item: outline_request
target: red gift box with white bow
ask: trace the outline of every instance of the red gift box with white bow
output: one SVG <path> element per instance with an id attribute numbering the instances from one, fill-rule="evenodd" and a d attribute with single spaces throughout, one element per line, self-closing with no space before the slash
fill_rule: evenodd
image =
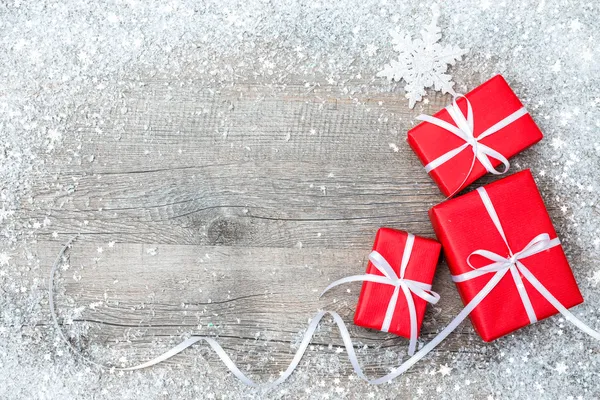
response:
<path id="1" fill-rule="evenodd" d="M 413 235 L 406 232 L 389 228 L 380 228 L 377 232 L 365 275 L 350 276 L 336 281 L 329 285 L 325 291 L 340 284 L 358 281 L 364 281 L 360 294 L 353 322 L 359 326 L 375 329 L 396 334 L 410 339 L 408 354 L 413 354 L 416 347 L 416 340 L 420 331 L 427 303 L 436 304 L 440 295 L 430 290 L 441 250 L 441 246 L 437 241 Z"/>
<path id="2" fill-rule="evenodd" d="M 491 341 L 523 327 L 581 303 L 583 299 L 535 182 L 529 170 L 525 170 L 435 206 L 429 212 L 435 232 L 443 247 L 446 260 L 463 302 L 470 308 L 470 317 L 476 331 L 486 341 Z"/>
<path id="3" fill-rule="evenodd" d="M 450 197 L 487 173 L 501 174 L 507 171 L 510 165 L 508 159 L 541 140 L 543 136 L 540 130 L 521 102 L 501 75 L 497 75 L 465 95 L 456 97 L 452 104 L 432 116 L 422 115 L 418 117 L 422 122 L 408 132 L 408 142 L 444 195 Z"/>

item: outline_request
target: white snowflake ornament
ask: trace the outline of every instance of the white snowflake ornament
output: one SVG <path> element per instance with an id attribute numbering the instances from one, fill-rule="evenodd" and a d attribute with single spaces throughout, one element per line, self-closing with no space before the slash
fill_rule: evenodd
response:
<path id="1" fill-rule="evenodd" d="M 442 46 L 439 42 L 442 36 L 441 29 L 437 24 L 440 14 L 439 7 L 435 3 L 432 7 L 432 20 L 430 24 L 425 26 L 421 33 L 422 39 L 413 40 L 411 34 L 395 30 L 390 32 L 394 50 L 399 53 L 398 59 L 390 61 L 383 70 L 377 73 L 377 77 L 385 77 L 391 81 L 405 80 L 405 97 L 409 99 L 409 107 L 413 108 L 416 102 L 421 100 L 426 93 L 425 89 L 433 87 L 434 90 L 454 94 L 452 78 L 447 72 L 448 65 L 453 65 L 456 61 L 461 60 L 463 55 L 468 51 L 457 46 L 449 45 Z"/>

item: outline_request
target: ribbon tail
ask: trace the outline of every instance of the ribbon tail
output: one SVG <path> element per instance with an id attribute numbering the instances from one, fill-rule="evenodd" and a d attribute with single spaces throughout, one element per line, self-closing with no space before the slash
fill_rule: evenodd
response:
<path id="1" fill-rule="evenodd" d="M 477 152 L 476 157 L 482 164 L 487 171 L 495 175 L 500 175 L 506 173 L 510 167 L 510 163 L 504 155 L 497 151 L 483 144 L 478 143 L 478 148 Z M 503 170 L 499 170 L 495 169 L 490 160 L 489 157 L 491 157 L 499 161 L 503 164 L 504 168 Z"/>
<path id="2" fill-rule="evenodd" d="M 509 268 L 514 281 L 523 305 L 528 317 L 531 324 L 537 322 L 537 317 L 533 308 L 531 301 L 523 284 L 523 282 L 516 266 L 514 264 Z M 519 261 L 516 265 L 522 265 Z"/>
<path id="3" fill-rule="evenodd" d="M 473 170 L 475 163 L 477 159 L 476 155 L 474 155 L 470 166 L 468 171 L 465 176 L 463 180 L 458 186 L 447 198 L 448 199 L 452 197 L 456 194 L 463 189 L 464 186 L 471 174 Z"/>
<path id="4" fill-rule="evenodd" d="M 600 332 L 596 331 L 580 320 L 558 301 L 546 288 L 525 266 L 520 264 L 519 269 L 523 275 L 541 295 L 561 313 L 566 319 L 585 333 L 597 340 L 600 340 Z"/>
<path id="5" fill-rule="evenodd" d="M 394 290 L 393 294 L 388 304 L 385 315 L 384 320 L 382 324 L 381 331 L 385 332 L 389 331 L 390 326 L 393 316 L 397 303 L 399 292 L 400 287 L 396 286 Z"/>
<path id="6" fill-rule="evenodd" d="M 156 365 L 176 355 L 200 341 L 206 341 L 229 370 L 242 382 L 248 386 L 253 387 L 259 387 L 260 385 L 248 378 L 236 365 L 226 353 L 216 340 L 212 338 L 199 336 L 192 336 L 179 344 L 168 351 L 157 357 L 144 363 L 135 366 L 123 368 L 115 368 L 116 370 L 123 371 L 131 371 L 143 369 Z M 323 318 L 317 314 L 318 319 Z"/>
<path id="7" fill-rule="evenodd" d="M 328 314 L 332 316 L 339 329 L 350 360 L 357 375 L 362 379 L 368 381 L 358 362 L 349 333 L 341 317 L 336 312 L 321 311 L 314 316 L 309 325 L 304 335 L 300 345 L 287 369 L 273 382 L 265 384 L 258 384 L 247 377 L 235 364 L 216 340 L 212 338 L 199 336 L 193 336 L 161 355 L 147 362 L 132 367 L 122 368 L 116 368 L 117 370 L 128 371 L 137 370 L 153 366 L 162 362 L 176 355 L 199 341 L 206 341 L 225 365 L 240 381 L 248 386 L 263 389 L 270 389 L 282 383 L 289 378 L 298 366 L 315 333 L 322 318 Z"/>
<path id="8" fill-rule="evenodd" d="M 410 333 L 408 355 L 413 356 L 415 352 L 417 343 L 417 321 L 416 310 L 414 300 L 411 292 L 406 284 L 402 284 L 401 287 L 406 298 L 409 313 Z"/>
<path id="9" fill-rule="evenodd" d="M 359 377 L 364 380 L 368 380 L 361 369 L 354 351 L 354 347 L 347 329 L 342 319 L 337 313 L 330 311 L 319 311 L 312 320 L 292 361 L 284 373 L 276 380 L 269 384 L 265 385 L 266 388 L 272 388 L 284 382 L 295 370 L 303 357 L 306 350 L 312 339 L 320 321 L 327 314 L 332 316 L 340 331 L 345 347 L 354 370 Z"/>
<path id="10" fill-rule="evenodd" d="M 153 366 L 162 362 L 176 355 L 200 341 L 205 340 L 210 340 L 209 338 L 198 336 L 192 336 L 185 340 L 161 355 L 154 358 L 146 362 L 134 366 L 122 368 L 115 368 L 116 370 L 129 371 L 144 369 Z"/>

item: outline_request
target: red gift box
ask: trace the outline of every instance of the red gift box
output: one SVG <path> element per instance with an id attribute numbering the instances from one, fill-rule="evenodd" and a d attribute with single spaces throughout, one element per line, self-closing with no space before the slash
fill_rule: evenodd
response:
<path id="1" fill-rule="evenodd" d="M 408 142 L 425 167 L 445 154 L 464 145 L 464 148 L 445 162 L 429 171 L 430 175 L 445 196 L 449 197 L 487 173 L 492 167 L 496 169 L 502 162 L 493 156 L 494 150 L 507 159 L 526 149 L 542 139 L 542 133 L 522 104 L 501 75 L 497 75 L 465 95 L 455 100 L 463 119 L 467 117 L 467 98 L 471 105 L 473 123 L 471 136 L 475 137 L 476 144 L 481 152 L 487 147 L 493 151 L 488 159 L 491 163 L 488 170 L 478 158 L 473 163 L 474 153 L 472 145 L 466 145 L 466 140 L 431 122 L 422 122 L 408 132 Z M 433 116 L 454 126 L 465 126 L 466 120 L 460 125 L 451 115 L 452 105 L 441 110 Z M 485 132 L 504 119 L 509 123 L 488 136 Z M 509 121 L 511 115 L 515 117 L 514 121 Z M 466 128 L 462 132 L 470 130 Z"/>
<path id="2" fill-rule="evenodd" d="M 374 282 L 365 281 L 362 286 L 354 318 L 354 323 L 359 326 L 381 330 L 389 303 L 395 289 L 393 286 Z M 414 236 L 414 243 L 403 278 L 431 285 L 441 250 L 441 245 L 435 240 Z M 400 268 L 409 233 L 389 228 L 380 228 L 376 234 L 373 249 L 386 259 L 396 274 L 400 277 Z M 404 295 L 400 294 L 390 323 L 388 331 L 397 335 L 410 338 L 410 324 L 408 304 Z M 415 305 L 417 325 L 417 337 L 420 330 L 427 302 L 414 294 L 411 294 Z M 366 273 L 379 276 L 384 276 L 370 261 L 367 266 Z"/>
<path id="3" fill-rule="evenodd" d="M 509 258 L 530 246 L 533 239 L 545 233 L 556 245 L 519 260 L 547 290 L 567 309 L 583 302 L 581 294 L 562 248 L 559 243 L 551 221 L 530 171 L 525 170 L 433 207 L 429 212 L 436 235 L 443 245 L 446 259 L 453 276 L 469 273 L 489 264 L 493 258 L 481 256 L 490 252 Z M 484 341 L 491 341 L 530 324 L 532 320 L 527 313 L 525 303 L 516 284 L 517 280 L 521 280 L 537 321 L 558 313 L 556 308 L 549 303 L 521 272 L 516 278 L 507 273 L 480 303 L 471 312 L 470 317 L 475 329 Z M 468 304 L 491 280 L 492 274 L 483 274 L 475 278 L 457 283 L 457 287 L 464 304 Z M 497 225 L 493 219 L 493 214 L 484 203 L 486 195 L 497 216 Z M 505 243 L 500 230 L 502 230 L 506 239 Z"/>

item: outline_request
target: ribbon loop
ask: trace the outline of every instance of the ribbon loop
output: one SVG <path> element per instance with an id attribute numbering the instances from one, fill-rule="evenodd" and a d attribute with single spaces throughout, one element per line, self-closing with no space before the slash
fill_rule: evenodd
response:
<path id="1" fill-rule="evenodd" d="M 473 158 L 469 169 L 464 180 L 458 187 L 449 197 L 460 191 L 470 175 L 475 165 L 475 160 L 479 160 L 487 172 L 497 175 L 506 173 L 510 169 L 510 164 L 507 158 L 499 152 L 486 145 L 481 143 L 481 140 L 499 131 L 528 113 L 524 107 L 519 109 L 484 131 L 479 136 L 475 137 L 474 132 L 474 118 L 472 106 L 468 98 L 463 95 L 456 95 L 453 99 L 452 103 L 445 108 L 455 125 L 436 117 L 422 114 L 415 119 L 433 124 L 451 133 L 465 141 L 464 144 L 449 151 L 424 166 L 427 173 L 443 164 L 453 158 L 460 153 L 466 148 L 470 146 L 473 152 Z M 464 98 L 467 106 L 467 115 L 465 116 L 456 101 L 459 97 Z M 494 167 L 490 158 L 498 160 L 502 165 L 504 169 L 499 170 Z"/>
<path id="2" fill-rule="evenodd" d="M 372 251 L 369 255 L 369 259 L 372 264 L 386 277 L 391 280 L 395 280 L 400 279 L 396 273 L 388 262 L 381 254 L 376 251 Z"/>

